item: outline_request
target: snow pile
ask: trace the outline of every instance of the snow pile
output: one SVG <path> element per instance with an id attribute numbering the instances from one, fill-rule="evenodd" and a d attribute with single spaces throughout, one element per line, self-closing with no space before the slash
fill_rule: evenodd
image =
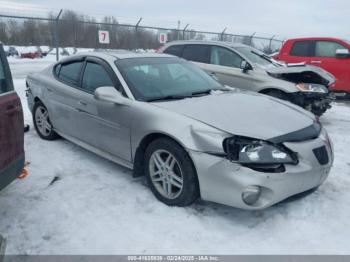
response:
<path id="1" fill-rule="evenodd" d="M 49 55 L 53 55 L 56 56 L 56 48 L 47 46 L 6 46 L 5 44 L 4 49 L 6 51 L 8 51 L 10 47 L 12 47 L 16 49 L 19 55 L 20 57 L 21 55 L 22 54 L 40 52 L 45 53 Z M 90 48 L 85 48 L 67 47 L 63 47 L 65 48 L 60 47 L 59 50 L 59 54 L 62 58 L 62 56 L 67 56 L 72 55 L 83 52 L 91 52 L 95 50 L 96 49 Z M 155 52 L 155 50 L 151 49 L 138 49 L 134 51 L 136 52 L 143 53 L 151 52 Z M 108 49 L 109 51 L 113 51 L 115 49 Z"/>

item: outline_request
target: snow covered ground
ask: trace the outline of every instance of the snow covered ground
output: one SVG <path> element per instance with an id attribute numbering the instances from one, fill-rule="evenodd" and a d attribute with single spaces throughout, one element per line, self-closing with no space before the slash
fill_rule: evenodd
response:
<path id="1" fill-rule="evenodd" d="M 314 194 L 293 202 L 283 203 L 261 212 L 252 212 L 200 201 L 187 208 L 168 207 L 155 199 L 143 179 L 133 179 L 130 171 L 99 157 L 64 140 L 49 142 L 39 139 L 33 128 L 25 136 L 26 157 L 30 163 L 29 170 L 30 176 L 23 180 L 17 180 L 0 193 L 0 231 L 8 240 L 7 254 L 170 254 L 346 254 L 350 254 L 350 157 L 349 153 L 350 141 L 350 105 L 345 103 L 337 103 L 322 119 L 330 134 L 335 146 L 335 163 L 329 178 Z M 25 121 L 31 124 L 31 115 L 26 106 L 24 77 L 28 72 L 39 70 L 51 62 L 43 59 L 29 60 L 18 60 L 10 59 L 16 89 L 21 97 L 25 111 Z"/>

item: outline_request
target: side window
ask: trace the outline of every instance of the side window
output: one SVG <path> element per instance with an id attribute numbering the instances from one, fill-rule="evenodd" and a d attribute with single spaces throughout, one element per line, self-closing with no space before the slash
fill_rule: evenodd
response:
<path id="1" fill-rule="evenodd" d="M 87 62 L 84 73 L 83 77 L 82 88 L 87 91 L 93 93 L 98 87 L 107 86 L 115 86 L 115 85 L 105 69 L 101 65 L 91 62 Z"/>
<path id="2" fill-rule="evenodd" d="M 184 46 L 182 45 L 174 45 L 172 46 L 171 46 L 166 49 L 165 49 L 163 53 L 174 55 L 180 57 L 181 57 L 183 52 Z"/>
<path id="3" fill-rule="evenodd" d="M 241 66 L 243 59 L 237 54 L 225 48 L 216 46 L 213 46 L 211 50 L 211 54 L 210 61 L 211 64 L 225 66 L 230 67 L 241 68 Z"/>
<path id="4" fill-rule="evenodd" d="M 309 57 L 311 57 L 311 41 L 297 41 L 299 42 L 295 42 L 292 48 L 291 53 L 292 56 Z"/>
<path id="5" fill-rule="evenodd" d="M 66 83 L 71 85 L 78 86 L 79 84 L 79 78 L 81 69 L 83 62 L 79 61 L 81 62 L 74 62 L 66 64 L 62 64 L 60 70 L 58 78 L 62 81 Z"/>
<path id="6" fill-rule="evenodd" d="M 6 79 L 5 69 L 2 63 L 4 62 L 2 61 L 0 61 L 0 94 L 2 94 L 10 91 L 11 89 L 10 90 L 8 83 L 6 82 L 10 80 Z"/>
<path id="7" fill-rule="evenodd" d="M 0 94 L 8 92 L 13 90 L 12 88 L 12 84 L 11 84 L 8 82 L 12 80 L 11 79 L 7 79 L 4 65 L 2 64 L 6 62 L 7 61 L 2 61 L 3 57 L 0 57 Z"/>
<path id="8" fill-rule="evenodd" d="M 209 57 L 210 47 L 206 45 L 186 45 L 184 48 L 182 57 L 187 60 L 197 62 L 205 63 L 209 63 Z"/>
<path id="9" fill-rule="evenodd" d="M 315 47 L 315 56 L 318 57 L 335 57 L 336 55 L 336 50 L 339 49 L 347 49 L 347 48 L 340 44 L 336 42 L 330 41 L 317 41 Z"/>

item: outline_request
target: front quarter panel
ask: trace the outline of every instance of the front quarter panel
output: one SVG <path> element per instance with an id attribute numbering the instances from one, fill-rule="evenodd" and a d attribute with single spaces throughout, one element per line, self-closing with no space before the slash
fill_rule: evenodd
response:
<path id="1" fill-rule="evenodd" d="M 263 92 L 261 91 L 272 89 L 279 90 L 285 93 L 292 93 L 300 91 L 296 88 L 295 84 L 287 81 L 275 78 L 269 75 L 265 70 L 260 69 L 256 68 L 258 69 L 254 69 L 252 76 L 253 81 L 252 82 L 252 90 L 256 92 Z"/>
<path id="2" fill-rule="evenodd" d="M 144 138 L 152 134 L 162 134 L 171 138 L 180 144 L 186 150 L 206 152 L 224 153 L 222 145 L 224 138 L 231 136 L 229 134 L 192 119 L 170 111 L 159 107 L 155 103 L 151 104 L 135 101 L 135 112 L 131 130 L 131 145 L 134 158 L 136 150 Z"/>

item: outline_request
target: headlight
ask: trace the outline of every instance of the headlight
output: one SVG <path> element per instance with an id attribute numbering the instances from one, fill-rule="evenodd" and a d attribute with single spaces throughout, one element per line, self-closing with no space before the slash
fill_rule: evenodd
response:
<path id="1" fill-rule="evenodd" d="M 295 86 L 302 92 L 306 92 L 323 93 L 328 93 L 329 91 L 325 86 L 317 84 L 307 83 L 300 83 Z"/>
<path id="2" fill-rule="evenodd" d="M 224 141 L 224 149 L 228 157 L 232 161 L 236 161 L 242 164 L 272 165 L 275 164 L 297 164 L 298 160 L 296 154 L 284 146 L 282 145 L 275 145 L 271 143 L 266 141 L 258 140 L 253 139 L 244 137 L 235 136 Z"/>

